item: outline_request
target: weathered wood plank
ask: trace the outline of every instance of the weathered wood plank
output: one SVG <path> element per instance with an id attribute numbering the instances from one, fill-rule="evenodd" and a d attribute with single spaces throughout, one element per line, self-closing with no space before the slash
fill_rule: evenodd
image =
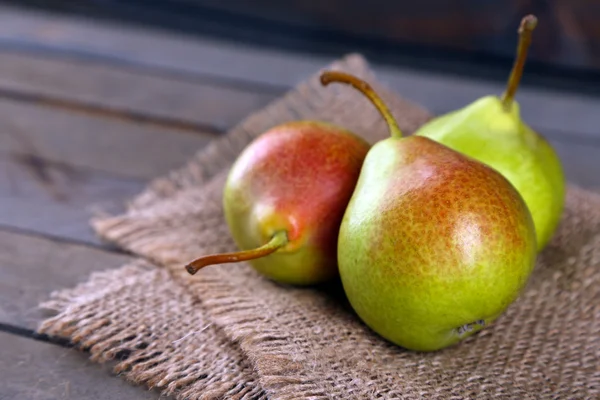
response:
<path id="1" fill-rule="evenodd" d="M 321 58 L 286 54 L 259 48 L 252 48 L 224 41 L 218 41 L 134 27 L 127 27 L 122 24 L 98 23 L 94 21 L 2 6 L 0 14 L 0 42 L 8 46 L 17 45 L 35 49 L 51 49 L 71 53 L 106 58 L 115 62 L 137 65 L 141 64 L 175 71 L 206 74 L 275 86 L 288 87 L 295 81 L 299 81 L 304 78 L 307 71 L 313 71 L 323 65 Z"/>
<path id="2" fill-rule="evenodd" d="M 41 13 L 27 12 L 6 7 L 0 13 L 0 45 L 24 47 L 76 54 L 124 63 L 192 74 L 213 76 L 276 87 L 289 87 L 330 62 L 334 58 L 295 53 L 289 53 L 223 41 L 174 34 L 107 23 L 95 24 L 90 21 Z M 438 113 L 460 107 L 485 94 L 503 92 L 502 84 L 399 68 L 374 65 L 383 81 L 389 82 L 391 87 L 411 99 Z M 600 109 L 600 98 L 583 96 L 555 91 L 523 87 L 518 94 L 523 112 L 529 123 L 542 131 L 553 129 L 559 132 L 583 134 L 593 137 L 599 137 L 597 110 Z"/>
<path id="3" fill-rule="evenodd" d="M 111 66 L 95 62 L 18 53 L 4 50 L 0 54 L 0 89 L 6 92 L 15 91 L 32 96 L 55 98 L 84 104 L 90 107 L 125 110 L 157 118 L 178 119 L 192 123 L 210 126 L 215 129 L 224 130 L 231 127 L 248 114 L 269 102 L 282 91 L 260 92 L 256 86 L 249 88 L 240 85 L 234 86 L 209 80 L 187 79 L 183 76 L 165 76 L 146 73 L 139 68 L 130 68 Z"/>
<path id="4" fill-rule="evenodd" d="M 90 272 L 117 268 L 133 259 L 129 256 L 110 252 L 104 250 L 87 246 L 52 240 L 47 238 L 0 230 L 0 323 L 31 329 L 35 329 L 46 314 L 37 307 L 40 302 L 47 300 L 52 291 L 73 286 L 88 279 Z"/>
<path id="5" fill-rule="evenodd" d="M 86 354 L 54 345 L 0 332 L 0 360 L 0 375 L 2 379 L 2 386 L 0 390 L 0 399 L 66 400 L 70 399 L 93 400 L 148 399 L 158 399 L 161 395 L 155 391 L 149 391 L 142 387 L 134 386 L 115 376 L 108 365 L 95 364 L 88 360 Z"/>
<path id="6" fill-rule="evenodd" d="M 213 139 L 215 135 L 183 131 L 146 124 L 132 123 L 127 121 L 75 113 L 31 104 L 26 104 L 0 98 L 0 154 L 35 154 L 48 160 L 64 163 L 71 166 L 111 173 L 130 178 L 151 179 L 183 164 L 195 153 Z"/>
<path id="7" fill-rule="evenodd" d="M 83 242 L 99 244 L 99 240 L 95 235 L 88 222 L 94 211 L 118 212 L 123 210 L 125 201 L 143 190 L 144 181 L 125 179 L 57 164 L 45 164 L 39 160 L 28 158 L 12 158 L 0 156 L 0 225 Z"/>
<path id="8" fill-rule="evenodd" d="M 207 143 L 213 136 L 144 124 L 80 114 L 29 104 L 0 99 L 0 219 L 0 225 L 19 228 L 90 243 L 99 243 L 88 224 L 93 208 L 115 212 L 123 209 L 124 202 L 142 190 L 146 181 L 181 165 Z"/>

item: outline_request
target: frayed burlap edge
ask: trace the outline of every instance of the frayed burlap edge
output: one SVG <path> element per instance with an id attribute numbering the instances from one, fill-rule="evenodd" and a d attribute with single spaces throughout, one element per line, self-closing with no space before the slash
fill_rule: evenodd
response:
<path id="1" fill-rule="evenodd" d="M 131 383 L 143 385 L 160 391 L 162 395 L 173 396 L 178 399 L 266 399 L 255 372 L 236 343 L 230 341 L 222 331 L 206 317 L 199 302 L 173 281 L 166 270 L 151 265 L 143 261 L 137 261 L 115 270 L 93 273 L 88 281 L 73 288 L 56 292 L 40 307 L 58 314 L 43 323 L 39 328 L 39 332 L 52 336 L 66 337 L 79 348 L 89 351 L 91 360 L 100 363 L 117 361 L 113 371 Z"/>

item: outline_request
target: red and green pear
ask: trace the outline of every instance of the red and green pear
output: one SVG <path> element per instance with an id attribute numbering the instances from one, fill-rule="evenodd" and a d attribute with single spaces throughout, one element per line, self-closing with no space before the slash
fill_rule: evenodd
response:
<path id="1" fill-rule="evenodd" d="M 345 209 L 352 194 L 365 156 L 370 146 L 365 140 L 345 129 L 331 124 L 315 121 L 296 121 L 275 126 L 261 135 L 245 148 L 231 168 L 224 189 L 223 200 L 224 214 L 232 236 L 240 252 L 204 256 L 185 266 L 192 275 L 206 265 L 232 262 L 247 261 L 260 273 L 278 282 L 297 285 L 308 285 L 326 281 L 337 276 L 337 241 L 339 228 Z"/>

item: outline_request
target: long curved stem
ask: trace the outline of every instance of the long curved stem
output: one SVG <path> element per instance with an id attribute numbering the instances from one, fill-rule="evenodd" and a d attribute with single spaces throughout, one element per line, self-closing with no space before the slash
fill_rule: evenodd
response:
<path id="1" fill-rule="evenodd" d="M 522 20 L 518 30 L 519 35 L 519 39 L 516 57 L 507 85 L 506 90 L 501 99 L 503 106 L 506 111 L 509 111 L 512 105 L 513 100 L 521 79 L 528 52 L 531 42 L 532 33 L 537 24 L 537 18 L 533 15 L 527 15 Z"/>
<path id="2" fill-rule="evenodd" d="M 333 82 L 338 82 L 348 84 L 363 93 L 375 106 L 387 123 L 392 137 L 402 137 L 402 133 L 396 121 L 390 111 L 381 98 L 368 83 L 355 76 L 343 72 L 335 71 L 326 71 L 321 74 L 320 79 L 322 85 L 326 86 Z"/>
<path id="3" fill-rule="evenodd" d="M 284 231 L 280 231 L 275 233 L 269 242 L 262 246 L 255 249 L 237 252 L 211 255 L 201 257 L 191 262 L 185 267 L 188 272 L 193 275 L 201 269 L 209 265 L 227 263 L 231 263 L 250 260 L 264 257 L 273 253 L 288 243 L 287 233 Z"/>

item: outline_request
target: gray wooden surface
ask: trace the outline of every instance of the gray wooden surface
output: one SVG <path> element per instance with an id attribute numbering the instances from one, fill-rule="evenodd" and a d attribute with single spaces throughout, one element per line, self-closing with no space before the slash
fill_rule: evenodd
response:
<path id="1" fill-rule="evenodd" d="M 140 191 L 148 180 L 183 164 L 192 154 L 254 110 L 260 108 L 332 59 L 261 49 L 203 38 L 193 38 L 0 7 L 0 355 L 0 399 L 135 399 L 158 398 L 158 394 L 125 383 L 106 368 L 86 362 L 86 355 L 53 343 L 40 341 L 31 332 L 45 315 L 35 306 L 52 291 L 85 281 L 91 272 L 120 266 L 131 258 L 101 243 L 89 228 L 88 219 L 96 209 L 120 210 L 126 200 Z M 525 87 L 518 94 L 526 120 L 550 139 L 563 160 L 569 181 L 589 188 L 600 189 L 600 99 Z M 457 108 L 482 95 L 502 92 L 499 84 L 376 66 L 379 76 L 398 92 L 438 113 Z"/>
<path id="2" fill-rule="evenodd" d="M 158 399 L 160 394 L 130 385 L 116 377 L 111 373 L 109 365 L 100 366 L 88 360 L 85 354 L 50 344 L 0 332 L 0 358 L 2 362 L 2 385 L 0 391 L 0 399 L 12 400 L 16 399 L 35 400 L 108 399 L 112 400 L 135 399 Z"/>

